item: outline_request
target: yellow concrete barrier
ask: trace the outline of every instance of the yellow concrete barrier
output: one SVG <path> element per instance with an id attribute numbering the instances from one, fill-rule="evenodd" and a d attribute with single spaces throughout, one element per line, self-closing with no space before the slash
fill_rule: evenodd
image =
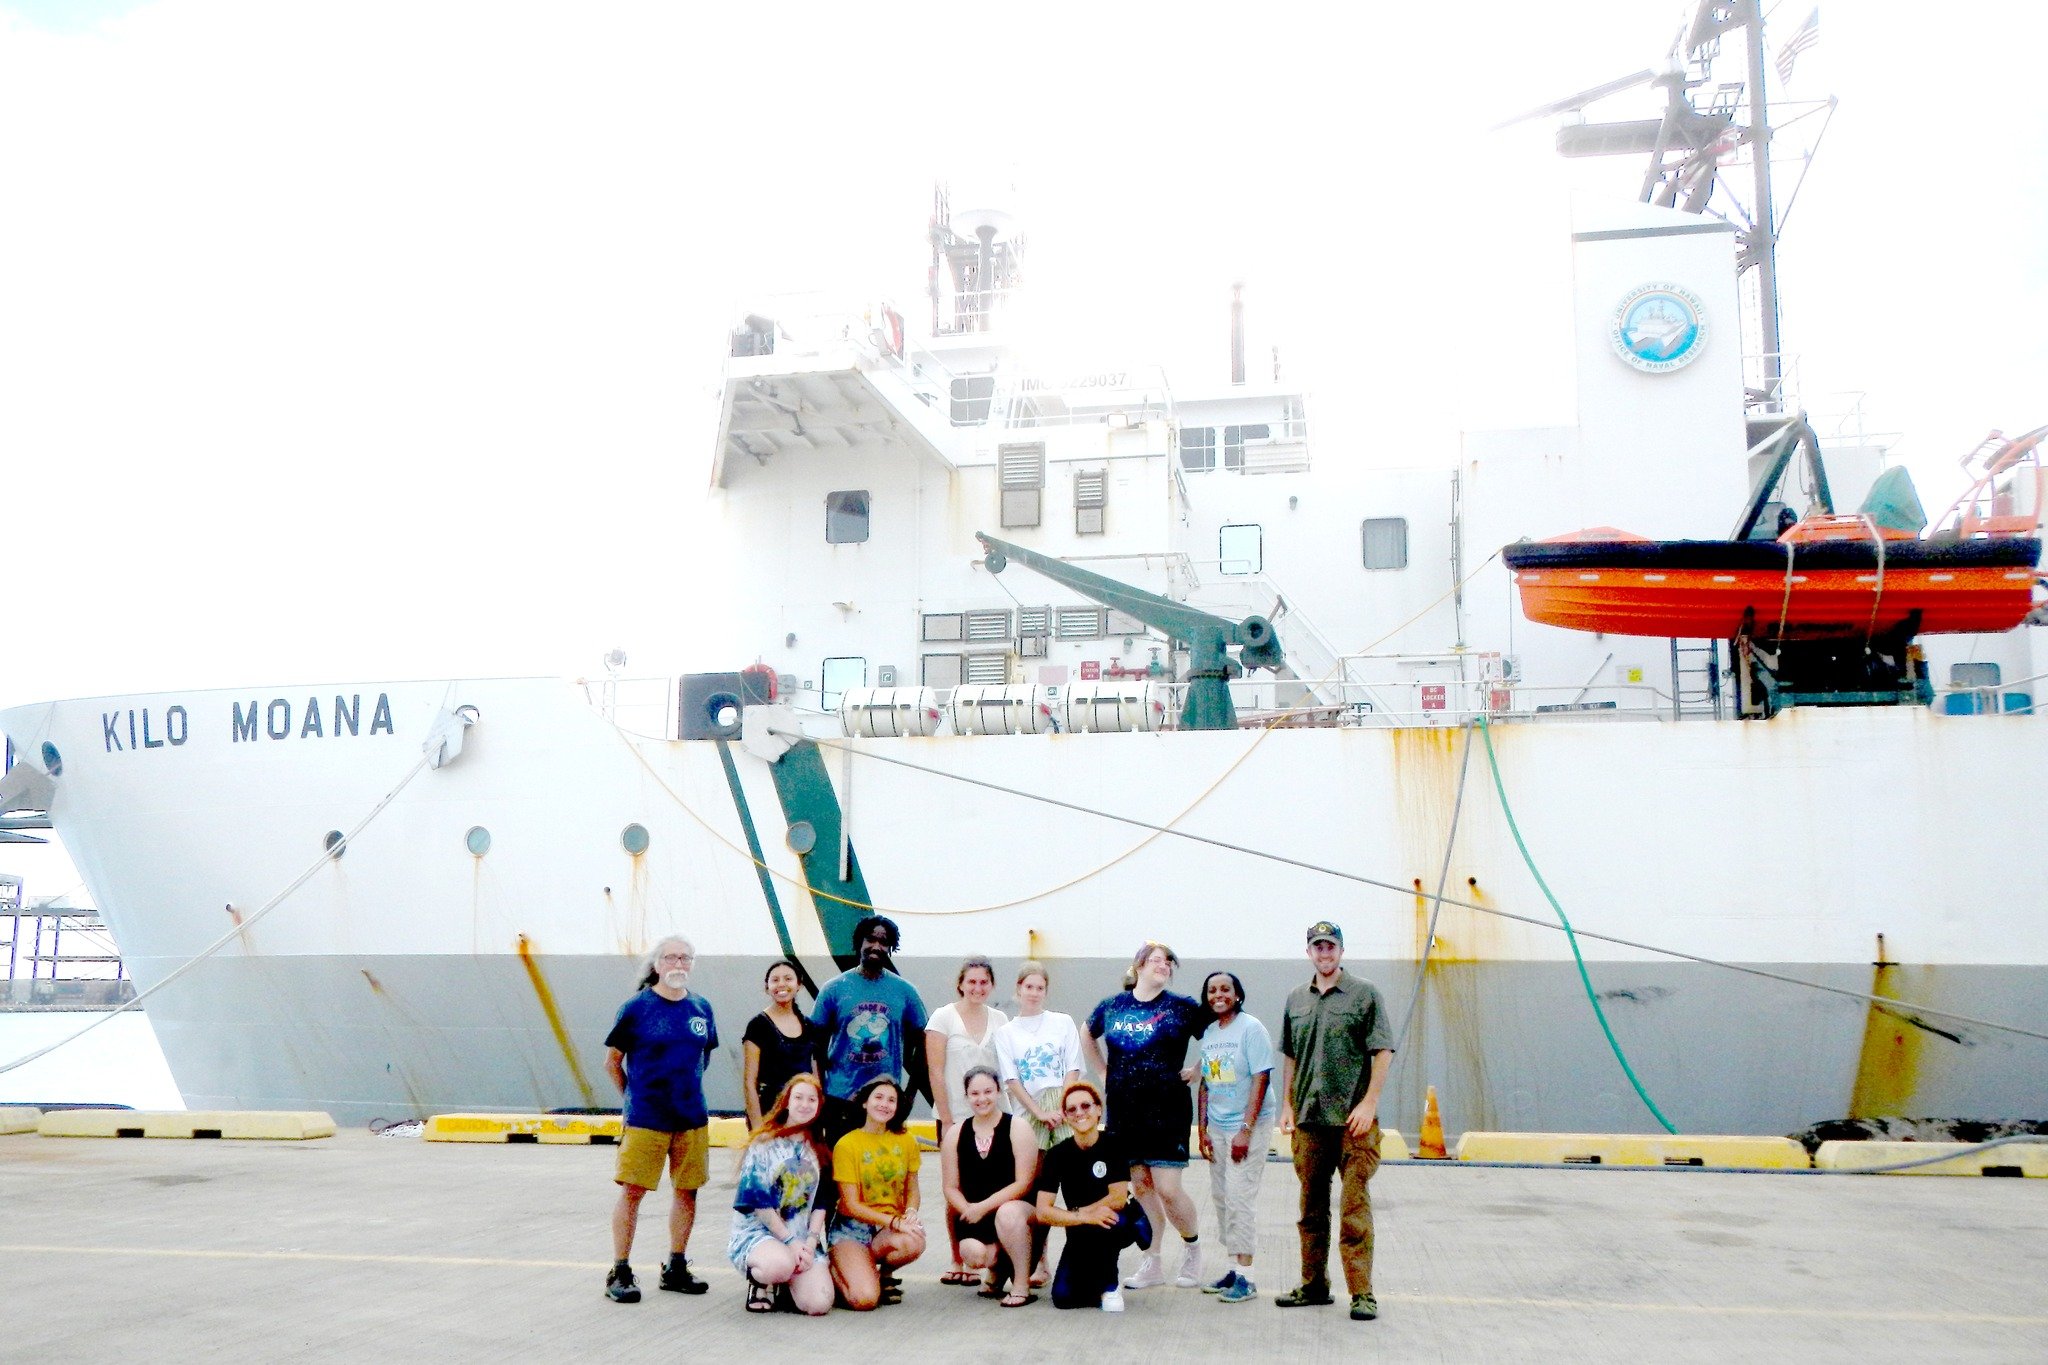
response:
<path id="1" fill-rule="evenodd" d="M 336 1128 L 333 1118 L 321 1111 L 141 1111 L 80 1109 L 53 1111 L 42 1115 L 37 1129 L 43 1137 L 148 1138 L 211 1138 L 293 1141 L 334 1136 Z"/>
<path id="2" fill-rule="evenodd" d="M 0 1107 L 0 1135 L 31 1133 L 37 1132 L 41 1115 L 37 1109 L 24 1107 Z"/>
<path id="3" fill-rule="evenodd" d="M 913 1119 L 905 1122 L 904 1131 L 914 1138 L 936 1145 L 938 1141 L 938 1125 L 936 1119 Z"/>
<path id="4" fill-rule="evenodd" d="M 622 1124 L 618 1115 L 569 1115 L 477 1113 L 449 1113 L 429 1117 L 421 1135 L 425 1141 L 485 1143 L 535 1143 L 553 1145 L 617 1145 Z"/>
<path id="5" fill-rule="evenodd" d="M 1955 1176 L 2006 1175 L 2048 1178 L 2048 1141 L 2013 1144 L 1981 1150 L 1970 1144 L 1910 1141 L 1823 1141 L 1815 1155 L 1814 1166 L 1827 1170 L 1856 1171 L 1955 1153 L 1954 1159 L 1886 1174 Z"/>
<path id="6" fill-rule="evenodd" d="M 1811 1165 L 1805 1150 L 1798 1142 L 1783 1137 L 1466 1132 L 1455 1150 L 1458 1160 L 1554 1164 L 1593 1164 L 1644 1167 L 1679 1166 L 1803 1169 Z"/>
<path id="7" fill-rule="evenodd" d="M 421 1136 L 428 1141 L 486 1143 L 532 1143 L 554 1145 L 616 1145 L 620 1139 L 623 1119 L 618 1115 L 526 1114 L 498 1113 L 449 1113 L 428 1118 Z M 744 1147 L 748 1130 L 744 1118 L 726 1116 L 710 1118 L 706 1129 L 709 1147 Z"/>

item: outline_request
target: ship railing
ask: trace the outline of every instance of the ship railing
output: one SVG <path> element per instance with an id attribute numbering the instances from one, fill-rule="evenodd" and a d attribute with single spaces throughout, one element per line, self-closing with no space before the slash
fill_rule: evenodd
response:
<path id="1" fill-rule="evenodd" d="M 1017 291 L 1011 288 L 994 288 L 983 290 L 956 291 L 946 295 L 934 305 L 933 324 L 934 335 L 943 336 L 967 335 L 992 331 L 997 318 Z"/>
<path id="2" fill-rule="evenodd" d="M 628 733 L 654 739 L 677 738 L 678 682 L 675 677 L 625 677 L 607 676 L 577 680 L 588 702 L 604 719 Z"/>
<path id="3" fill-rule="evenodd" d="M 1079 425 L 1140 426 L 1153 421 L 1173 422 L 1175 411 L 1171 388 L 1160 366 L 1078 373 L 1047 374 L 1008 370 L 997 374 L 986 425 L 1006 429 L 1030 429 Z M 955 421 L 955 425 L 982 425 Z"/>
<path id="4" fill-rule="evenodd" d="M 1797 354 L 1781 352 L 1757 352 L 1743 354 L 1742 366 L 1747 408 L 1752 414 L 1797 413 L 1802 410 L 1800 377 L 1801 361 Z"/>
<path id="5" fill-rule="evenodd" d="M 1542 723 L 1558 721 L 1672 721 L 1670 692 L 1651 684 L 1613 684 L 1587 689 L 1581 684 L 1537 686 L 1486 679 L 1427 681 L 1350 681 L 1323 690 L 1335 694 L 1308 701 L 1291 700 L 1287 691 L 1300 683 L 1265 679 L 1232 681 L 1231 694 L 1241 727 L 1268 725 L 1398 729 L 1461 726 L 1482 715 L 1494 723 Z M 1169 716 L 1177 718 L 1185 703 L 1186 683 L 1162 684 L 1172 695 Z"/>

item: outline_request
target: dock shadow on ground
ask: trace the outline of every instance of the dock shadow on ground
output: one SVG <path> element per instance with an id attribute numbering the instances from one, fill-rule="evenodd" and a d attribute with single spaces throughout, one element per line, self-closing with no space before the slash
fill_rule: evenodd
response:
<path id="1" fill-rule="evenodd" d="M 838 1310 L 822 1320 L 744 1314 L 740 1279 L 724 1262 L 733 1155 L 717 1151 L 692 1248 L 692 1264 L 713 1286 L 701 1299 L 652 1288 L 665 1243 L 666 1195 L 646 1201 L 634 1261 L 648 1292 L 638 1306 L 604 1299 L 613 1148 L 442 1145 L 348 1130 L 331 1139 L 291 1144 L 0 1137 L 0 1252 L 7 1278 L 0 1358 L 20 1362 L 403 1358 L 488 1361 L 541 1350 L 595 1360 L 704 1358 L 987 1359 L 1034 1359 L 1358 1361 L 1364 1352 L 1396 1360 L 2048 1359 L 2048 1181 L 1751 1176 L 1731 1174 L 1384 1167 L 1372 1185 L 1378 1220 L 1380 1322 L 1351 1323 L 1341 1307 L 1280 1312 L 1270 1302 L 1298 1272 L 1292 1169 L 1271 1163 L 1261 1195 L 1257 1301 L 1235 1306 L 1171 1287 L 1129 1293 L 1126 1314 L 1002 1308 L 936 1281 L 946 1265 L 942 1236 L 907 1274 L 905 1304 L 862 1316 Z M 1217 1274 L 1206 1175 L 1199 1162 L 1189 1173 Z M 922 1172 L 926 1209 L 939 1207 L 935 1159 Z"/>

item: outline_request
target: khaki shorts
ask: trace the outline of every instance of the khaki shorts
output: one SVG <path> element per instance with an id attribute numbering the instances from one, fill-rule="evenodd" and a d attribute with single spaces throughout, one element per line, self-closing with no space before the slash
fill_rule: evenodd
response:
<path id="1" fill-rule="evenodd" d="M 659 1188 L 664 1162 L 668 1166 L 673 1187 L 678 1190 L 697 1190 L 708 1181 L 708 1125 L 673 1133 L 624 1126 L 620 1135 L 615 1182 L 652 1190 Z"/>

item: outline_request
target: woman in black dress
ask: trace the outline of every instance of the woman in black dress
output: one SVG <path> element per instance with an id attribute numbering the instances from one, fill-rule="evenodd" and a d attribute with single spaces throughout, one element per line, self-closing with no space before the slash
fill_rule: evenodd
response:
<path id="1" fill-rule="evenodd" d="M 817 1074 L 817 1028 L 794 1004 L 800 978 L 795 964 L 780 959 L 768 968 L 763 983 L 770 1005 L 749 1022 L 743 1034 L 744 1101 L 750 1130 L 760 1127 L 762 1118 L 791 1076 L 805 1073 Z"/>
<path id="2" fill-rule="evenodd" d="M 963 1080 L 969 1114 L 944 1134 L 942 1152 L 944 1196 L 956 1223 L 960 1258 L 965 1267 L 989 1272 L 983 1293 L 993 1297 L 1007 1275 L 1013 1291 L 1001 1300 L 1004 1307 L 1023 1307 L 1036 1299 L 1015 1267 L 1030 1265 L 1034 1258 L 1030 1196 L 1038 1171 L 1039 1155 L 1034 1131 L 1000 1107 L 1001 1091 L 995 1071 L 983 1065 L 968 1069 Z"/>

